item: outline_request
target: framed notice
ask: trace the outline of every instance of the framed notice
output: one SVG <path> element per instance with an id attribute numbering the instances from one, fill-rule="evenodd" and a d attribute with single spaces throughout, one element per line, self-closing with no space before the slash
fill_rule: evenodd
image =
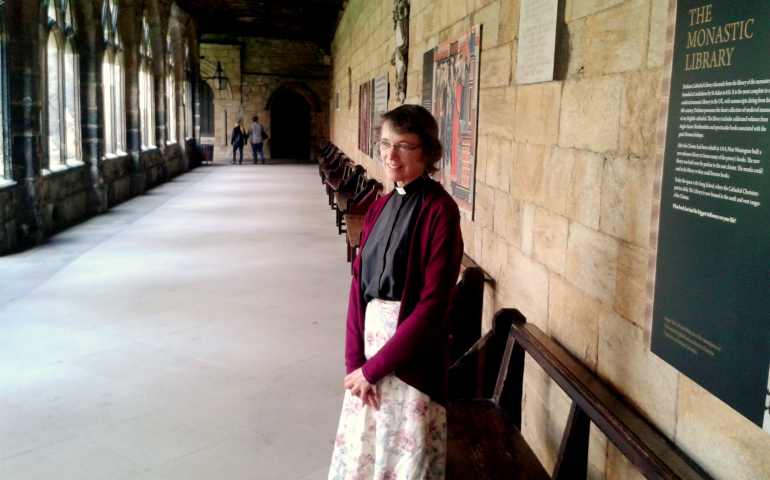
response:
<path id="1" fill-rule="evenodd" d="M 558 0 L 521 0 L 518 49 L 517 56 L 516 84 L 526 84 L 553 81 L 557 24 Z"/>
<path id="2" fill-rule="evenodd" d="M 437 179 L 455 199 L 462 214 L 472 219 L 473 211 L 475 176 L 475 162 L 477 134 L 478 79 L 481 27 L 476 25 L 435 48 L 433 68 L 433 114 L 439 124 L 439 134 L 444 150 Z"/>
<path id="3" fill-rule="evenodd" d="M 376 135 L 375 128 L 380 120 L 381 115 L 387 112 L 388 108 L 388 102 L 389 88 L 388 75 L 387 73 L 373 79 L 373 101 L 372 118 L 370 123 L 371 127 L 370 137 L 372 141 L 371 151 L 374 159 L 380 163 L 382 163 L 379 149 L 374 148 L 374 143 L 376 140 Z"/>
<path id="4" fill-rule="evenodd" d="M 372 81 L 367 81 L 360 85 L 359 90 L 359 138 L 358 147 L 360 151 L 371 157 L 372 151 L 372 145 L 371 132 L 372 104 L 373 100 L 372 95 Z"/>
<path id="5" fill-rule="evenodd" d="M 432 102 L 433 98 L 433 73 L 434 53 L 434 49 L 432 48 L 423 54 L 423 74 L 422 97 L 421 104 L 425 108 L 433 114 L 433 106 Z"/>
<path id="6" fill-rule="evenodd" d="M 770 47 L 770 4 L 765 0 L 724 0 L 720 2 L 679 0 L 676 9 L 674 36 L 669 38 L 670 78 L 670 93 L 662 98 L 661 107 L 668 108 L 666 123 L 659 126 L 666 142 L 658 145 L 658 164 L 654 195 L 649 281 L 655 286 L 648 296 L 646 334 L 652 351 L 757 425 L 770 432 L 770 218 L 770 179 L 767 172 L 770 155 L 770 62 L 766 61 Z"/>

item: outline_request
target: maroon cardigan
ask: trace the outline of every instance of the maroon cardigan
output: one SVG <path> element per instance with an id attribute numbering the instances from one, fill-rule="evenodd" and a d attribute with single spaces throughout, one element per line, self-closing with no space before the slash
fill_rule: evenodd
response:
<path id="1" fill-rule="evenodd" d="M 371 384 L 375 384 L 388 374 L 395 373 L 398 378 L 429 396 L 434 400 L 445 406 L 449 359 L 449 337 L 446 319 L 459 272 L 463 251 L 463 243 L 460 228 L 460 214 L 456 203 L 440 184 L 436 183 L 423 202 L 411 241 L 397 329 L 394 336 L 367 362 L 364 353 L 365 302 L 360 288 L 361 254 L 354 263 L 347 321 L 346 350 L 345 356 L 348 374 L 363 366 L 362 373 Z M 361 242 L 362 251 L 379 215 L 393 192 L 378 200 L 370 207 L 364 221 Z"/>

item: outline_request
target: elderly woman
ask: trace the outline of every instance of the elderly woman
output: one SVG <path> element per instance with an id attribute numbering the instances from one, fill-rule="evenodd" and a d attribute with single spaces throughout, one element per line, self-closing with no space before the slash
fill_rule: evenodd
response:
<path id="1" fill-rule="evenodd" d="M 330 480 L 363 480 L 444 479 L 447 426 L 445 408 L 449 355 L 449 339 L 446 318 L 460 266 L 463 249 L 458 206 L 442 186 L 430 178 L 443 154 L 436 122 L 427 109 L 414 105 L 404 105 L 384 114 L 379 146 L 387 179 L 396 183 L 394 191 L 375 202 L 366 215 L 361 242 L 361 252 L 355 263 L 347 317 L 345 397 L 329 476 Z"/>

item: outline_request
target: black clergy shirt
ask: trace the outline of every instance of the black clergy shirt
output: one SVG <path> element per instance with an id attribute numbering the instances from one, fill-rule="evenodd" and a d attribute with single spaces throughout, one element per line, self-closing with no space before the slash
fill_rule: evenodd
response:
<path id="1" fill-rule="evenodd" d="M 381 212 L 368 238 L 361 254 L 361 289 L 366 303 L 375 298 L 391 301 L 400 301 L 405 283 L 406 271 L 411 239 L 414 228 L 425 198 L 436 182 L 428 177 L 419 177 L 402 188 L 398 187 Z"/>

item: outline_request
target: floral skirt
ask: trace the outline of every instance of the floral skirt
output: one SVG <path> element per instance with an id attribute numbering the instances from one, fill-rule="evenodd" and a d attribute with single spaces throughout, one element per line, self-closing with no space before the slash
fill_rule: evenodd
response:
<path id="1" fill-rule="evenodd" d="M 390 374 L 377 383 L 375 387 L 380 409 L 376 411 L 346 391 L 328 480 L 444 480 L 445 473 L 447 425 L 445 408 L 423 393 Z M 400 302 L 374 299 L 367 305 L 365 321 L 365 354 L 368 360 L 395 334 Z"/>

